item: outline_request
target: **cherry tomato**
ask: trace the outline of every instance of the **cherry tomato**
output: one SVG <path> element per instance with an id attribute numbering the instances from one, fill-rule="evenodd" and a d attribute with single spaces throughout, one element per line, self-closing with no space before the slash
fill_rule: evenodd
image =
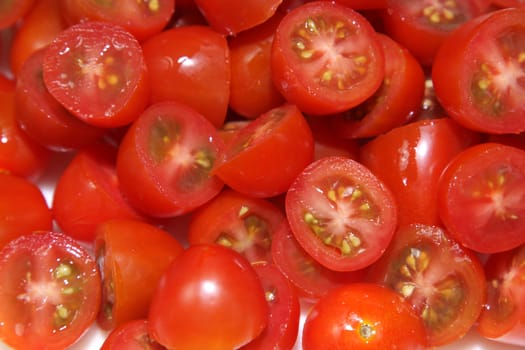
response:
<path id="1" fill-rule="evenodd" d="M 149 306 L 155 289 L 162 275 L 170 264 L 183 250 L 183 246 L 169 233 L 150 224 L 136 220 L 124 219 L 107 220 L 96 227 L 94 249 L 102 276 L 102 304 L 98 319 L 99 325 L 104 329 L 112 329 L 130 320 L 147 317 Z"/>
<path id="2" fill-rule="evenodd" d="M 246 344 L 257 337 L 267 325 L 269 312 L 264 290 L 256 273 L 248 261 L 235 251 L 216 244 L 192 245 L 175 259 L 163 276 L 152 301 L 148 318 L 151 337 L 167 348 L 175 349 L 234 349 Z"/>
<path id="3" fill-rule="evenodd" d="M 525 44 L 525 9 L 510 8 L 491 12 L 470 21 L 455 31 L 443 45 L 435 59 L 432 69 L 432 76 L 436 96 L 450 116 L 467 128 L 489 133 L 518 133 L 525 130 L 525 122 L 522 116 L 525 112 L 525 87 L 523 80 L 525 69 L 523 62 L 523 55 Z"/>
<path id="4" fill-rule="evenodd" d="M 100 350 L 165 350 L 167 349 L 150 338 L 148 331 L 148 322 L 144 319 L 137 319 L 124 323 L 111 331 L 100 348 Z"/>
<path id="5" fill-rule="evenodd" d="M 10 242 L 0 252 L 0 323 L 0 339 L 12 347 L 19 349 L 54 349 L 59 350 L 67 348 L 80 338 L 95 319 L 99 307 L 101 290 L 99 273 L 95 261 L 85 249 L 74 240 L 63 234 L 45 231 L 26 234 Z"/>
<path id="6" fill-rule="evenodd" d="M 135 208 L 152 216 L 159 217 L 166 217 L 184 214 L 205 203 L 219 193 L 223 186 L 222 182 L 215 176 L 211 172 L 224 147 L 216 129 L 204 116 L 186 105 L 172 101 L 151 104 L 139 117 L 128 130 L 120 145 L 117 160 L 117 172 L 122 191 Z"/>
<path id="7" fill-rule="evenodd" d="M 448 230 L 451 236 L 463 245 L 475 251 L 486 253 L 494 253 L 512 249 L 525 243 L 525 230 L 524 226 L 525 212 L 525 190 L 523 186 L 525 179 L 525 151 L 514 147 L 493 143 L 483 143 L 464 150 L 451 161 L 443 173 L 440 182 L 438 191 L 439 213 L 444 225 Z"/>
<path id="8" fill-rule="evenodd" d="M 85 22 L 67 28 L 58 34 L 48 47 L 43 64 L 43 75 L 45 84 L 49 91 L 66 109 L 85 122 L 99 127 L 116 127 L 126 125 L 133 121 L 147 105 L 149 98 L 149 85 L 147 79 L 147 71 L 141 46 L 129 32 L 114 24 L 101 22 Z"/>
<path id="9" fill-rule="evenodd" d="M 286 104 L 270 110 L 240 130 L 228 143 L 225 151 L 217 163 L 213 171 L 222 181 L 236 191 L 257 197 L 271 197 L 285 192 L 295 178 L 313 158 L 314 142 L 310 128 L 303 115 L 295 105 Z"/>
<path id="10" fill-rule="evenodd" d="M 35 0 L 18 0 L 14 1 L 5 1 L 2 5 L 0 13 L 0 30 L 2 30 L 12 26 L 19 20 L 23 18 L 30 10 L 34 4 Z"/>
<path id="11" fill-rule="evenodd" d="M 311 308 L 305 321 L 302 338 L 303 350 L 332 349 L 409 349 L 414 350 L 427 348 L 426 333 L 422 321 L 412 310 L 409 303 L 397 294 L 389 289 L 375 284 L 358 283 L 347 285 L 331 291 Z"/>
<path id="12" fill-rule="evenodd" d="M 286 212 L 291 229 L 299 244 L 316 260 L 327 268 L 339 271 L 351 271 L 365 268 L 378 259 L 389 244 L 395 230 L 397 222 L 396 202 L 391 192 L 373 173 L 356 161 L 343 157 L 326 157 L 311 163 L 295 180 L 286 194 Z"/>
<path id="13" fill-rule="evenodd" d="M 357 160 L 359 156 L 360 144 L 358 139 L 350 139 L 339 137 L 334 134 L 334 128 L 324 116 L 313 116 L 306 119 L 311 128 L 314 139 L 314 160 L 329 156 L 343 156 Z"/>
<path id="14" fill-rule="evenodd" d="M 490 2 L 495 5 L 503 8 L 510 7 L 524 7 L 525 5 L 525 1 L 523 0 L 491 0 Z"/>
<path id="15" fill-rule="evenodd" d="M 344 111 L 361 103 L 371 96 L 379 87 L 384 77 L 384 57 L 380 42 L 372 26 L 365 17 L 350 8 L 327 1 L 313 1 L 300 6 L 287 13 L 278 26 L 274 37 L 271 55 L 272 76 L 277 88 L 289 102 L 297 105 L 301 111 L 310 114 L 329 114 Z"/>
<path id="16" fill-rule="evenodd" d="M 387 0 L 335 0 L 335 2 L 339 3 L 346 6 L 356 10 L 370 10 L 385 9 L 387 6 Z"/>
<path id="17" fill-rule="evenodd" d="M 386 285 L 408 300 L 418 315 L 423 319 L 429 339 L 429 346 L 436 346 L 448 344 L 463 337 L 473 326 L 481 312 L 481 308 L 486 299 L 485 278 L 483 268 L 477 256 L 450 238 L 445 230 L 438 226 L 430 226 L 419 224 L 400 226 L 392 243 L 382 257 L 369 270 L 370 280 Z"/>

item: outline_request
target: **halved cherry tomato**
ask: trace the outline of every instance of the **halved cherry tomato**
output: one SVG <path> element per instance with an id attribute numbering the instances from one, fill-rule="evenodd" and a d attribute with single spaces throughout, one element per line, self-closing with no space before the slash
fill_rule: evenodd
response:
<path id="1" fill-rule="evenodd" d="M 399 349 L 422 350 L 427 348 L 427 337 L 422 321 L 412 310 L 409 303 L 390 289 L 371 283 L 358 283 L 345 285 L 330 292 L 314 305 L 307 315 L 304 325 L 302 343 L 304 350 L 332 349 L 353 349 L 358 350 L 371 349 Z"/>
<path id="2" fill-rule="evenodd" d="M 372 10 L 385 9 L 387 6 L 387 0 L 335 0 L 335 3 L 336 2 L 351 8 L 355 10 Z"/>
<path id="3" fill-rule="evenodd" d="M 312 163 L 296 178 L 286 194 L 286 212 L 291 229 L 298 242 L 312 257 L 327 268 L 339 271 L 351 271 L 365 268 L 378 259 L 389 244 L 395 230 L 397 222 L 396 202 L 391 192 L 372 172 L 356 161 L 349 158 L 333 156 L 323 158 Z"/>
<path id="4" fill-rule="evenodd" d="M 312 131 L 314 139 L 314 160 L 329 156 L 345 156 L 357 160 L 359 156 L 360 142 L 356 139 L 350 139 L 339 137 L 334 134 L 334 129 L 326 117 L 313 116 L 306 119 Z"/>
<path id="5" fill-rule="evenodd" d="M 30 10 L 34 4 L 35 0 L 12 0 L 8 1 L 4 1 L 1 6 L 0 11 L 0 30 L 2 30 L 12 26 L 19 20 L 23 18 Z"/>
<path id="6" fill-rule="evenodd" d="M 154 341 L 148 334 L 148 323 L 146 319 L 138 319 L 124 323 L 111 331 L 108 335 L 101 347 L 100 350 L 166 350 L 166 348 Z"/>
<path id="7" fill-rule="evenodd" d="M 300 6 L 290 11 L 281 21 L 276 31 L 272 48 L 271 59 L 272 77 L 277 87 L 289 103 L 295 103 L 301 111 L 311 114 L 329 114 L 344 111 L 361 103 L 371 96 L 379 88 L 384 76 L 384 57 L 381 45 L 374 29 L 367 19 L 350 8 L 327 1 L 313 1 Z"/>
<path id="8" fill-rule="evenodd" d="M 199 208 L 192 212 L 188 230 L 188 240 L 190 244 L 215 243 L 231 248 L 242 254 L 252 263 L 259 261 L 271 261 L 271 244 L 273 234 L 284 224 L 286 219 L 283 212 L 272 203 L 264 199 L 255 198 L 227 189 Z"/>
<path id="9" fill-rule="evenodd" d="M 450 238 L 445 230 L 438 226 L 430 226 L 418 224 L 399 227 L 392 243 L 382 257 L 369 270 L 370 280 L 390 287 L 410 302 L 418 315 L 423 319 L 429 338 L 429 346 L 437 346 L 451 343 L 464 336 L 476 322 L 486 298 L 485 279 L 483 268 L 477 256 Z"/>
<path id="10" fill-rule="evenodd" d="M 490 2 L 495 5 L 503 8 L 510 7 L 525 7 L 525 1 L 523 0 L 491 0 Z"/>
<path id="11" fill-rule="evenodd" d="M 258 197 L 271 197 L 285 192 L 295 178 L 313 159 L 314 141 L 310 128 L 304 117 L 295 105 L 286 104 L 268 111 L 237 132 L 228 143 L 225 151 L 213 170 L 215 174 L 229 186 L 239 192 Z"/>
<path id="12" fill-rule="evenodd" d="M 432 76 L 436 96 L 450 116 L 466 127 L 488 133 L 517 133 L 525 131 L 525 120 L 523 116 L 525 112 L 525 8 L 510 8 L 491 12 L 470 21 L 453 33 L 438 52 L 432 67 Z"/>
<path id="13" fill-rule="evenodd" d="M 67 28 L 58 35 L 48 47 L 43 64 L 43 75 L 45 84 L 49 91 L 62 105 L 76 116 L 87 123 L 102 127 L 116 127 L 126 125 L 136 119 L 149 101 L 149 84 L 147 80 L 147 71 L 141 46 L 137 40 L 128 32 L 115 24 L 100 22 L 85 22 Z"/>
<path id="14" fill-rule="evenodd" d="M 202 244 L 188 247 L 178 258 L 174 260 L 162 278 L 152 301 L 148 318 L 150 334 L 157 342 L 170 349 L 236 349 L 256 338 L 267 325 L 269 312 L 264 290 L 256 273 L 248 261 L 238 253 L 231 249 L 215 244 Z"/>
<path id="15" fill-rule="evenodd" d="M 102 276 L 102 304 L 98 318 L 98 324 L 104 329 L 112 329 L 130 320 L 147 317 L 150 303 L 157 284 L 169 265 L 183 250 L 183 246 L 169 233 L 152 225 L 141 221 L 126 219 L 107 220 L 96 227 L 94 246 L 95 253 Z"/>
<path id="16" fill-rule="evenodd" d="M 205 203 L 219 193 L 223 186 L 222 182 L 215 176 L 211 172 L 224 147 L 216 129 L 204 116 L 186 105 L 172 101 L 155 103 L 149 106 L 130 127 L 120 145 L 117 160 L 117 172 L 122 191 L 135 208 L 152 216 L 165 217 L 180 215 L 188 212 Z"/>
<path id="17" fill-rule="evenodd" d="M 523 185 L 525 181 L 525 151 L 517 148 L 495 143 L 483 143 L 469 148 L 458 154 L 449 164 L 441 176 L 438 192 L 439 213 L 444 225 L 448 230 L 451 236 L 463 245 L 478 252 L 493 253 L 512 249 L 525 243 L 525 189 Z"/>
<path id="18" fill-rule="evenodd" d="M 26 234 L 12 241 L 0 251 L 0 325 L 0 339 L 14 348 L 32 350 L 40 349 L 51 350 L 62 350 L 76 342 L 85 332 L 95 319 L 99 308 L 101 290 L 100 277 L 95 260 L 90 256 L 89 252 L 74 240 L 63 234 L 45 231 Z"/>

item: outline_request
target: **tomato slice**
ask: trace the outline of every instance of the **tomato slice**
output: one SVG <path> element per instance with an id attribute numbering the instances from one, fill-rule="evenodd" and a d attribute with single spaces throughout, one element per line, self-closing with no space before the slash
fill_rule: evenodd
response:
<path id="1" fill-rule="evenodd" d="M 523 117 L 525 110 L 525 21 L 525 8 L 510 8 L 496 11 L 469 21 L 450 36 L 437 55 L 432 70 L 432 75 L 436 96 L 450 116 L 466 127 L 483 132 L 500 134 L 509 133 L 518 133 L 525 130 L 525 121 Z"/>
<path id="2" fill-rule="evenodd" d="M 493 143 L 484 143 L 466 149 L 451 161 L 442 175 L 438 191 L 439 209 L 440 217 L 452 236 L 463 245 L 475 251 L 486 253 L 493 253 L 512 249 L 525 243 L 525 192 L 523 184 L 525 180 L 525 151 L 514 147 Z"/>
<path id="3" fill-rule="evenodd" d="M 333 156 L 320 159 L 309 165 L 296 179 L 286 194 L 286 213 L 293 233 L 299 243 L 312 257 L 327 268 L 339 271 L 359 270 L 368 266 L 380 257 L 390 242 L 396 227 L 397 221 L 396 203 L 391 192 L 377 177 L 361 164 L 349 158 Z"/>
<path id="4" fill-rule="evenodd" d="M 486 299 L 485 278 L 483 268 L 477 256 L 448 237 L 448 233 L 438 226 L 431 226 L 419 224 L 413 224 L 399 227 L 392 243 L 382 257 L 369 269 L 369 277 L 371 281 L 382 283 L 396 291 L 410 302 L 417 314 L 423 318 L 429 339 L 429 346 L 437 346 L 451 343 L 465 335 L 475 323 Z"/>
<path id="5" fill-rule="evenodd" d="M 289 102 L 297 105 L 301 111 L 311 114 L 329 114 L 344 111 L 361 103 L 371 96 L 380 86 L 384 76 L 384 57 L 380 42 L 372 26 L 365 17 L 348 7 L 327 1 L 313 1 L 295 8 L 284 17 L 277 28 L 272 46 L 271 63 L 273 79 L 278 89 Z"/>
<path id="6" fill-rule="evenodd" d="M 100 22 L 84 22 L 67 28 L 61 32 L 48 47 L 43 64 L 43 75 L 45 84 L 49 91 L 56 99 L 76 116 L 87 123 L 103 127 L 116 127 L 128 124 L 138 117 L 149 101 L 149 85 L 147 81 L 147 72 L 142 49 L 138 41 L 128 32 L 115 24 Z"/>
<path id="7" fill-rule="evenodd" d="M 94 321 L 99 308 L 101 288 L 100 277 L 95 261 L 85 249 L 74 240 L 63 234 L 45 231 L 24 235 L 6 245 L 0 252 L 0 323 L 0 338 L 7 344 L 18 349 L 40 349 L 45 345 L 45 349 L 65 349 L 79 339 Z"/>
<path id="8" fill-rule="evenodd" d="M 125 323 L 112 330 L 107 337 L 99 350 L 166 350 L 166 348 L 156 342 L 149 336 L 148 329 L 148 323 L 146 319 L 137 319 Z"/>

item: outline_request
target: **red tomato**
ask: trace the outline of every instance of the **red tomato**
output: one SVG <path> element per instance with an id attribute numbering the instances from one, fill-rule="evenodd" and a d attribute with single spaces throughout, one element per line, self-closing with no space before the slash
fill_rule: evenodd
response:
<path id="1" fill-rule="evenodd" d="M 119 326 L 110 332 L 99 350 L 165 350 L 167 349 L 150 338 L 148 331 L 148 324 L 146 319 L 138 319 L 136 320 L 129 321 Z"/>
<path id="2" fill-rule="evenodd" d="M 24 18 L 21 25 L 17 28 L 13 35 L 10 50 L 9 62 L 12 73 L 17 76 L 25 60 L 34 52 L 50 44 L 59 33 L 67 27 L 60 12 L 59 4 L 59 0 L 36 0 L 32 10 Z"/>
<path id="3" fill-rule="evenodd" d="M 386 59 L 385 76 L 382 85 L 371 97 L 361 104 L 338 115 L 331 121 L 333 125 L 333 131 L 342 138 L 362 138 L 375 136 L 388 131 L 393 128 L 404 124 L 414 118 L 422 103 L 425 90 L 425 77 L 422 67 L 410 53 L 410 52 L 385 35 L 379 36 Z"/>
<path id="4" fill-rule="evenodd" d="M 95 229 L 98 224 L 110 219 L 142 219 L 142 216 L 133 209 L 121 193 L 115 167 L 115 151 L 112 147 L 105 144 L 96 144 L 76 153 L 59 177 L 54 192 L 52 208 L 55 221 L 62 231 L 79 240 L 87 242 L 93 242 L 95 235 Z"/>
<path id="5" fill-rule="evenodd" d="M 502 7 L 525 7 L 525 1 L 523 0 L 491 0 L 491 3 L 497 6 Z"/>
<path id="6" fill-rule="evenodd" d="M 384 12 L 383 23 L 386 33 L 392 38 L 411 51 L 414 56 L 424 65 L 431 66 L 437 51 L 453 30 L 459 27 L 468 20 L 480 15 L 487 11 L 489 4 L 489 0 L 466 0 L 444 1 L 422 0 L 418 1 L 408 0 L 387 0 L 387 8 Z"/>
<path id="7" fill-rule="evenodd" d="M 10 241 L 22 235 L 39 230 L 52 230 L 52 218 L 51 211 L 47 204 L 43 195 L 39 188 L 31 182 L 24 178 L 0 172 L 0 249 Z"/>
<path id="8" fill-rule="evenodd" d="M 525 130 L 525 85 L 522 81 L 525 77 L 525 68 L 523 62 L 523 49 L 525 45 L 525 9 L 510 8 L 492 12 L 472 20 L 455 31 L 445 43 L 436 57 L 432 70 L 432 75 L 436 96 L 451 117 L 466 127 L 487 133 L 518 133 Z"/>
<path id="9" fill-rule="evenodd" d="M 474 254 L 449 238 L 448 233 L 438 226 L 430 226 L 418 224 L 399 227 L 392 243 L 379 261 L 370 268 L 370 280 L 384 284 L 394 290 L 409 301 L 418 315 L 423 318 L 429 339 L 429 346 L 433 347 L 450 343 L 464 336 L 476 322 L 486 298 L 485 279 L 482 265 Z"/>
<path id="10" fill-rule="evenodd" d="M 243 32 L 229 40 L 229 44 L 231 60 L 231 85 L 229 105 L 238 114 L 250 119 L 254 119 L 265 112 L 284 103 L 284 98 L 277 90 L 271 77 L 271 70 L 270 61 L 271 47 L 275 31 L 283 15 L 276 15 L 264 23 L 250 30 Z"/>
<path id="11" fill-rule="evenodd" d="M 359 156 L 360 142 L 356 139 L 346 139 L 334 135 L 334 129 L 332 126 L 324 116 L 314 116 L 307 119 L 313 134 L 314 140 L 314 160 L 329 156 L 345 156 L 357 160 Z"/>
<path id="12" fill-rule="evenodd" d="M 361 103 L 371 96 L 379 88 L 384 76 L 385 61 L 381 44 L 371 24 L 361 15 L 350 8 L 327 1 L 313 1 L 300 6 L 290 11 L 281 21 L 276 31 L 271 52 L 271 62 L 272 76 L 276 86 L 288 102 L 296 104 L 301 111 L 311 114 L 329 114 L 344 111 Z"/>
<path id="13" fill-rule="evenodd" d="M 269 312 L 264 290 L 256 273 L 248 261 L 235 251 L 215 244 L 204 244 L 189 247 L 174 261 L 165 273 L 152 300 L 148 319 L 151 337 L 164 346 L 171 349 L 235 349 L 249 342 L 258 336 L 267 325 Z"/>
<path id="14" fill-rule="evenodd" d="M 45 84 L 51 94 L 67 109 L 80 119 L 92 125 L 103 127 L 114 127 L 126 125 L 133 121 L 145 107 L 149 98 L 149 88 L 146 65 L 140 44 L 129 32 L 114 24 L 99 22 L 85 22 L 70 27 L 60 33 L 48 47 L 43 64 L 43 75 Z"/>
<path id="15" fill-rule="evenodd" d="M 184 214 L 205 203 L 219 193 L 224 184 L 216 177 L 211 174 L 212 169 L 224 146 L 215 128 L 204 116 L 186 105 L 175 102 L 161 102 L 150 105 L 128 130 L 119 148 L 117 160 L 117 171 L 122 191 L 134 207 L 147 214 L 158 217 L 166 217 Z"/>
<path id="16" fill-rule="evenodd" d="M 16 83 L 16 81 L 6 76 L 5 71 L 4 73 L 0 73 L 0 91 L 3 92 L 9 93 L 14 91 Z"/>
<path id="17" fill-rule="evenodd" d="M 271 197 L 285 192 L 295 178 L 313 159 L 314 143 L 311 131 L 304 117 L 295 105 L 286 104 L 268 111 L 242 129 L 228 142 L 226 150 L 214 169 L 214 173 L 229 186 L 239 192 L 258 197 Z"/>
<path id="18" fill-rule="evenodd" d="M 395 200 L 389 189 L 373 174 L 358 162 L 344 157 L 326 157 L 312 163 L 297 177 L 286 194 L 286 212 L 291 229 L 297 240 L 307 253 L 327 268 L 339 271 L 352 271 L 365 268 L 378 259 L 389 244 L 396 227 L 397 219 Z"/>
<path id="19" fill-rule="evenodd" d="M 464 150 L 451 161 L 441 176 L 438 193 L 439 211 L 441 219 L 453 238 L 465 246 L 476 251 L 486 253 L 494 253 L 512 249 L 525 243 L 525 189 L 523 185 L 525 181 L 525 151 L 517 148 L 495 143 L 484 143 Z"/>
<path id="20" fill-rule="evenodd" d="M 317 303 L 313 307 L 309 312 L 304 324 L 302 343 L 304 350 L 332 349 L 353 349 L 357 350 L 366 349 L 426 349 L 427 342 L 425 330 L 422 321 L 413 311 L 406 301 L 390 289 L 374 284 L 358 283 L 344 286 L 330 292 Z"/>
<path id="21" fill-rule="evenodd" d="M 155 289 L 162 275 L 170 264 L 183 250 L 183 246 L 169 233 L 150 224 L 140 221 L 125 219 L 116 219 L 103 222 L 96 228 L 94 246 L 97 259 L 102 276 L 102 306 L 98 317 L 99 325 L 105 329 L 112 329 L 130 320 L 147 317 L 149 306 Z"/>
<path id="22" fill-rule="evenodd" d="M 231 67 L 229 50 L 225 37 L 205 26 L 194 25 L 170 29 L 154 36 L 142 44 L 151 82 L 151 102 L 157 102 L 173 100 L 186 104 L 202 114 L 217 128 L 221 126 L 225 119 L 229 100 Z"/>
<path id="23" fill-rule="evenodd" d="M 336 3 L 339 3 L 355 10 L 370 10 L 385 9 L 387 6 L 387 0 L 335 0 Z"/>
<path id="24" fill-rule="evenodd" d="M 34 4 L 34 0 L 13 0 L 9 1 L 4 1 L 1 8 L 0 15 L 0 30 L 2 30 L 12 26 L 20 19 L 22 19 L 30 10 Z"/>
<path id="25" fill-rule="evenodd" d="M 270 249 L 273 233 L 284 225 L 286 219 L 283 212 L 269 201 L 244 195 L 231 190 L 227 189 L 201 207 L 192 212 L 188 230 L 188 240 L 190 244 L 215 243 L 231 248 L 240 253 L 251 262 L 264 261 L 271 261 Z"/>
<path id="26" fill-rule="evenodd" d="M 243 350 L 266 350 L 270 349 L 289 350 L 293 349 L 297 339 L 298 333 L 300 314 L 300 306 L 298 296 L 293 286 L 290 282 L 280 271 L 276 266 L 270 263 L 263 262 L 261 263 L 255 263 L 253 266 L 260 279 L 266 294 L 266 299 L 269 306 L 269 313 L 268 324 L 261 334 L 251 342 L 240 348 Z"/>
<path id="27" fill-rule="evenodd" d="M 525 272 L 525 245 L 511 250 L 491 255 L 485 263 L 485 270 L 487 281 L 487 301 L 483 309 L 477 324 L 476 329 L 482 336 L 501 343 L 525 346 L 525 282 L 522 277 Z"/>
<path id="28" fill-rule="evenodd" d="M 175 9 L 175 0 L 122 0 L 106 2 L 102 2 L 95 0 L 58 0 L 64 17 L 70 25 L 86 21 L 99 21 L 110 22 L 121 26 L 131 33 L 139 40 L 143 40 L 151 36 L 160 32 L 168 23 Z"/>
<path id="29" fill-rule="evenodd" d="M 282 0 L 195 0 L 194 2 L 199 8 L 212 28 L 223 34 L 234 35 L 242 31 L 253 27 L 264 22 L 274 14 Z"/>
<path id="30" fill-rule="evenodd" d="M 20 69 L 17 79 L 15 94 L 16 107 L 15 116 L 18 123 L 25 132 L 37 142 L 50 149 L 59 151 L 77 149 L 87 146 L 103 136 L 106 130 L 88 124 L 77 118 L 64 108 L 48 91 L 42 78 L 42 67 L 46 48 L 41 48 L 29 56 Z"/>
<path id="31" fill-rule="evenodd" d="M 24 235 L 12 241 L 0 251 L 0 323 L 0 340 L 17 349 L 33 349 L 58 350 L 65 349 L 79 339 L 96 318 L 100 301 L 100 278 L 95 261 L 85 249 L 66 235 L 45 231 Z"/>
<path id="32" fill-rule="evenodd" d="M 398 221 L 400 225 L 415 223 L 436 224 L 440 222 L 438 213 L 437 196 L 437 183 L 442 171 L 451 159 L 458 153 L 469 146 L 479 141 L 480 135 L 459 126 L 453 121 L 447 118 L 417 121 L 392 130 L 371 140 L 361 148 L 360 161 L 386 184 L 396 197 L 398 212 Z"/>

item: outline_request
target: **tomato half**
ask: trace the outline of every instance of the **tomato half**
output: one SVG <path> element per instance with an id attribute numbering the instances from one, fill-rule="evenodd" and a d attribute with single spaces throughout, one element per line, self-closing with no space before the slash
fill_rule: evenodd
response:
<path id="1" fill-rule="evenodd" d="M 297 7 L 287 13 L 280 23 L 276 31 L 272 47 L 271 60 L 272 76 L 276 86 L 288 102 L 296 104 L 302 112 L 312 114 L 329 114 L 344 111 L 361 103 L 371 96 L 379 87 L 384 77 L 384 55 L 375 31 L 366 18 L 350 8 L 327 1 L 313 1 Z"/>
<path id="2" fill-rule="evenodd" d="M 369 270 L 370 280 L 384 284 L 394 290 L 409 301 L 418 315 L 423 319 L 429 339 L 429 346 L 437 346 L 452 343 L 465 335 L 475 323 L 486 299 L 485 278 L 483 268 L 477 256 L 450 238 L 445 230 L 438 226 L 430 226 L 418 224 L 401 226 L 397 231 L 395 238 L 382 257 Z"/>
<path id="3" fill-rule="evenodd" d="M 346 285 L 330 292 L 312 307 L 305 320 L 302 338 L 303 350 L 334 349 L 353 349 L 358 350 L 371 349 L 399 349 L 422 350 L 427 348 L 427 342 L 426 333 L 422 321 L 412 310 L 409 303 L 394 292 L 387 288 L 371 283 L 358 283 Z"/>
<path id="4" fill-rule="evenodd" d="M 510 8 L 491 12 L 486 15 L 473 19 L 455 31 L 443 45 L 436 57 L 432 69 L 432 76 L 436 96 L 450 116 L 466 127 L 488 133 L 518 133 L 525 130 L 525 121 L 523 117 L 525 110 L 525 62 L 523 58 L 525 47 L 525 8 Z"/>
<path id="5" fill-rule="evenodd" d="M 148 322 L 144 319 L 137 319 L 125 323 L 112 330 L 108 335 L 101 347 L 100 350 L 165 350 L 167 349 L 150 338 L 148 331 Z"/>
<path id="6" fill-rule="evenodd" d="M 0 334 L 0 338 L 7 344 L 18 349 L 35 349 L 58 350 L 65 349 L 80 338 L 96 318 L 100 301 L 100 277 L 95 261 L 85 249 L 74 240 L 63 234 L 45 231 L 24 235 L 12 241 L 0 251 Z"/>
<path id="7" fill-rule="evenodd" d="M 323 158 L 312 163 L 297 177 L 286 194 L 286 212 L 292 232 L 302 247 L 317 261 L 328 268 L 339 271 L 350 271 L 365 268 L 379 258 L 389 244 L 395 230 L 397 222 L 396 202 L 391 192 L 376 176 L 360 163 L 349 158 L 333 156 Z"/>
<path id="8" fill-rule="evenodd" d="M 438 191 L 439 213 L 443 223 L 454 238 L 463 245 L 475 251 L 486 253 L 493 253 L 512 249 L 525 243 L 525 190 L 523 186 L 525 179 L 525 151 L 517 148 L 495 143 L 485 143 L 468 148 L 457 155 L 448 165 L 441 177 Z"/>
<path id="9" fill-rule="evenodd" d="M 135 120 L 149 101 L 149 85 L 147 79 L 147 71 L 141 46 L 131 34 L 119 26 L 110 23 L 98 22 L 84 22 L 64 29 L 48 47 L 43 64 L 43 75 L 45 84 L 51 94 L 67 109 L 76 116 L 87 123 L 102 127 L 114 127 L 126 125 Z"/>

